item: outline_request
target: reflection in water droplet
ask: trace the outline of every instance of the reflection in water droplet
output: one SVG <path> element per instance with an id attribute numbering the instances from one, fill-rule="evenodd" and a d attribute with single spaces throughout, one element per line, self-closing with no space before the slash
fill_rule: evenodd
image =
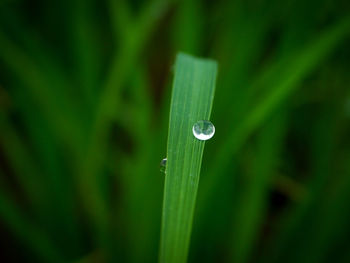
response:
<path id="1" fill-rule="evenodd" d="M 204 140 L 202 141 L 208 140 L 212 138 L 215 132 L 215 127 L 210 121 L 202 120 L 197 122 L 193 125 L 192 132 L 193 130 L 193 135 L 199 140 Z"/>
<path id="2" fill-rule="evenodd" d="M 160 165 L 160 172 L 165 173 L 166 169 L 167 158 L 165 158 L 161 160 Z"/>

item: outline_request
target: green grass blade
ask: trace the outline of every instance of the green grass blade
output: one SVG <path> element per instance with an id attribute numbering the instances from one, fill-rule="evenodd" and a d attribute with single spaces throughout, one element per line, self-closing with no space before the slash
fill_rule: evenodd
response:
<path id="1" fill-rule="evenodd" d="M 99 183 L 98 173 L 102 170 L 104 157 L 106 153 L 108 132 L 114 120 L 119 118 L 118 114 L 122 113 L 121 106 L 121 91 L 132 71 L 141 51 L 145 46 L 157 24 L 158 19 L 160 19 L 169 6 L 170 1 L 162 1 L 157 0 L 150 1 L 149 5 L 145 8 L 135 22 L 135 28 L 131 35 L 121 41 L 118 52 L 112 60 L 110 67 L 108 71 L 104 88 L 98 99 L 97 105 L 95 111 L 95 116 L 93 120 L 86 151 L 83 158 L 82 165 L 77 173 L 78 174 L 82 196 L 87 200 L 84 205 L 89 212 L 92 223 L 100 226 L 106 225 L 107 219 L 106 211 L 108 211 L 105 201 L 102 197 L 103 193 L 96 187 Z M 90 206 L 95 206 L 95 209 L 91 209 Z M 100 159 L 95 157 L 100 155 Z"/>
<path id="2" fill-rule="evenodd" d="M 310 155 L 310 160 L 312 177 L 307 184 L 307 195 L 294 206 L 290 208 L 290 212 L 280 219 L 280 223 L 273 232 L 273 243 L 266 245 L 261 262 L 295 262 L 321 262 L 319 261 L 313 261 L 312 258 L 321 255 L 327 250 L 315 248 L 321 240 L 320 236 L 326 232 L 325 226 L 318 226 L 320 219 L 324 220 L 328 220 L 327 216 L 318 214 L 324 209 L 328 209 L 327 205 L 331 202 L 331 194 L 329 194 L 332 185 L 336 180 L 332 167 L 332 161 L 336 153 L 335 149 L 337 135 L 339 132 L 341 121 L 338 119 L 339 113 L 333 110 L 328 109 L 319 116 L 310 132 L 313 136 L 311 143 L 313 149 Z M 311 256 L 312 248 L 316 249 L 316 254 Z M 332 225 L 332 231 L 335 231 L 336 227 Z M 343 212 L 343 218 L 346 214 L 345 209 Z M 304 247 L 307 243 L 307 253 Z M 302 233 L 302 241 L 300 238 L 300 233 Z M 337 216 L 335 210 L 333 216 Z M 302 259 L 298 258 L 302 253 Z M 308 239 L 316 239 L 317 241 Z"/>
<path id="3" fill-rule="evenodd" d="M 288 68 L 285 63 L 281 72 L 276 71 L 273 79 L 275 82 L 274 84 L 272 80 L 268 82 L 275 85 L 260 104 L 250 112 L 244 123 L 241 124 L 240 129 L 237 129 L 237 133 L 232 133 L 228 140 L 223 146 L 221 155 L 216 156 L 218 161 L 213 163 L 217 166 L 227 167 L 223 164 L 224 162 L 228 163 L 233 152 L 237 152 L 239 148 L 258 126 L 261 125 L 268 115 L 289 96 L 291 92 L 297 88 L 300 81 L 316 67 L 318 63 L 333 51 L 336 45 L 340 43 L 348 34 L 350 26 L 350 19 L 346 19 L 341 21 L 327 31 L 318 39 L 307 46 L 297 55 L 292 54 L 288 60 Z M 275 79 L 276 75 L 278 77 L 277 82 Z"/>
<path id="4" fill-rule="evenodd" d="M 37 166 L 36 166 L 31 154 L 26 147 L 25 147 L 16 130 L 3 112 L 0 112 L 0 145 L 4 152 L 4 156 L 9 164 L 10 164 L 16 177 L 16 181 L 21 189 L 23 191 L 33 207 L 38 210 L 43 209 L 45 192 L 44 186 L 40 183 L 38 175 L 40 174 Z"/>
<path id="5" fill-rule="evenodd" d="M 111 20 L 111 23 L 113 31 L 113 36 L 117 42 L 119 38 L 126 38 L 132 29 L 133 27 L 132 19 L 133 17 L 130 11 L 129 3 L 127 1 L 123 0 L 119 1 L 109 0 L 108 3 Z"/>
<path id="6" fill-rule="evenodd" d="M 55 244 L 51 240 L 47 234 L 29 220 L 14 201 L 13 202 L 14 197 L 7 191 L 8 187 L 3 179 L 3 172 L 4 171 L 0 170 L 0 220 L 1 224 L 5 226 L 24 244 L 32 251 L 34 255 L 43 260 L 43 262 L 64 262 L 61 252 L 57 249 Z"/>
<path id="7" fill-rule="evenodd" d="M 253 255 L 253 249 L 260 234 L 262 229 L 261 223 L 266 216 L 269 192 L 278 162 L 281 155 L 281 148 L 283 146 L 286 128 L 286 110 L 283 108 L 269 120 L 262 129 L 258 136 L 258 141 L 254 151 L 254 156 L 250 168 L 245 176 L 244 182 L 240 187 L 242 192 L 237 201 L 235 208 L 234 221 L 232 235 L 232 239 L 233 245 L 231 250 L 232 254 L 231 262 L 249 262 Z"/>
<path id="8" fill-rule="evenodd" d="M 81 134 L 83 133 L 79 124 L 80 122 L 79 118 L 76 114 L 78 109 L 73 105 L 71 100 L 68 95 L 60 92 L 63 86 L 64 87 L 69 84 L 62 80 L 62 75 L 57 75 L 60 77 L 54 79 L 48 78 L 46 71 L 36 63 L 34 61 L 24 50 L 17 46 L 15 42 L 10 39 L 1 29 L 0 32 L 0 50 L 6 50 L 6 52 L 0 52 L 0 61 L 5 64 L 9 71 L 22 83 L 24 88 L 28 89 L 33 99 L 44 110 L 42 110 L 51 126 L 56 132 L 58 137 L 61 138 L 72 146 L 76 145 L 77 142 L 81 142 Z M 50 66 L 46 66 L 46 70 L 50 69 Z"/>
<path id="9" fill-rule="evenodd" d="M 202 50 L 201 43 L 203 39 L 203 31 L 202 27 L 203 19 L 202 4 L 199 0 L 189 1 L 180 1 L 179 9 L 177 11 L 174 24 L 173 36 L 172 37 L 175 50 L 181 50 L 184 52 L 195 54 L 200 54 Z"/>
<path id="10" fill-rule="evenodd" d="M 202 157 L 205 143 L 196 139 L 192 133 L 192 127 L 195 122 L 199 120 L 208 120 L 210 116 L 215 88 L 215 84 L 217 69 L 217 65 L 214 61 L 199 59 L 180 53 L 177 58 L 175 68 L 175 77 L 173 86 L 170 115 L 168 139 L 166 176 L 164 193 L 162 227 L 160 255 L 160 262 L 186 262 L 188 252 L 192 222 L 199 179 Z"/>
<path id="11" fill-rule="evenodd" d="M 261 87 L 272 87 L 260 103 L 255 106 L 247 115 L 240 125 L 231 132 L 226 139 L 218 149 L 220 149 L 211 163 L 208 174 L 217 173 L 217 177 L 207 177 L 203 182 L 203 196 L 200 200 L 200 206 L 205 205 L 205 200 L 209 200 L 211 194 L 215 193 L 213 189 L 219 177 L 225 173 L 223 172 L 227 167 L 233 155 L 237 153 L 242 146 L 257 128 L 261 126 L 269 115 L 298 88 L 301 81 L 317 67 L 319 62 L 328 57 L 334 49 L 348 34 L 350 26 L 350 19 L 348 18 L 339 21 L 322 34 L 319 38 L 313 41 L 300 50 L 298 54 L 292 54 L 280 61 L 261 76 L 254 85 Z"/>
<path id="12" fill-rule="evenodd" d="M 76 0 L 71 3 L 71 7 L 68 18 L 72 26 L 69 29 L 69 38 L 75 65 L 77 79 L 82 89 L 82 93 L 84 94 L 88 108 L 94 105 L 95 99 L 97 92 L 96 86 L 98 85 L 101 60 L 101 55 L 99 52 L 97 39 L 100 37 L 97 31 L 97 27 L 91 18 L 95 16 L 95 3 L 92 1 L 86 1 Z"/>

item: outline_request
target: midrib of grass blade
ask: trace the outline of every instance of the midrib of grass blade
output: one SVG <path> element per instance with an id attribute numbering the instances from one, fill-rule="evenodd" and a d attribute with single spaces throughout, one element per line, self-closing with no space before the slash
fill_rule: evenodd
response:
<path id="1" fill-rule="evenodd" d="M 205 142 L 197 140 L 192 133 L 192 127 L 195 122 L 199 120 L 208 120 L 210 116 L 215 89 L 215 84 L 217 69 L 217 65 L 214 61 L 195 58 L 185 54 L 181 53 L 177 56 L 175 68 L 175 76 L 172 94 L 168 137 L 167 156 L 167 162 L 163 206 L 163 210 L 160 251 L 160 262 L 186 262 L 188 252 L 192 222 L 199 179 L 201 164 Z"/>

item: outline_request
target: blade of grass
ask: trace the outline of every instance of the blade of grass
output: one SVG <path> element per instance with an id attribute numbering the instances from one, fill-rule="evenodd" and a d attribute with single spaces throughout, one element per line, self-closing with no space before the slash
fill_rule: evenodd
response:
<path id="1" fill-rule="evenodd" d="M 332 27 L 326 31 L 317 39 L 313 41 L 302 50 L 299 50 L 298 54 L 292 54 L 273 65 L 265 72 L 260 77 L 256 82 L 265 87 L 271 86 L 272 87 L 261 102 L 249 112 L 247 116 L 243 121 L 226 139 L 215 156 L 215 160 L 211 161 L 211 166 L 208 170 L 208 174 L 216 173 L 219 176 L 213 177 L 208 176 L 203 183 L 203 195 L 201 199 L 201 204 L 208 200 L 210 194 L 219 177 L 223 174 L 222 171 L 226 169 L 233 155 L 237 153 L 240 148 L 249 137 L 265 120 L 299 85 L 302 80 L 315 69 L 320 61 L 328 56 L 341 41 L 348 35 L 350 24 L 350 19 L 346 18 L 338 22 Z"/>
<path id="2" fill-rule="evenodd" d="M 180 53 L 177 57 L 175 68 L 175 75 L 173 87 L 170 114 L 168 140 L 166 173 L 164 193 L 160 253 L 160 262 L 178 262 L 176 263 L 186 262 L 189 246 L 191 229 L 196 197 L 198 187 L 201 164 L 205 142 L 197 140 L 192 133 L 192 127 L 195 122 L 199 120 L 208 120 L 210 116 L 213 101 L 217 69 L 217 65 L 214 61 L 199 59 Z"/>
<path id="3" fill-rule="evenodd" d="M 34 151 L 29 152 L 26 146 L 13 127 L 6 121 L 6 133 L 1 132 L 2 136 L 13 139 L 1 143 L 6 145 L 6 152 L 7 158 L 12 159 L 11 164 L 17 163 L 22 165 L 11 166 L 19 182 L 27 197 L 31 202 L 36 201 L 33 213 L 40 218 L 41 226 L 45 228 L 58 239 L 61 239 L 60 245 L 73 253 L 80 250 L 74 248 L 75 246 L 66 242 L 67 238 L 71 240 L 77 240 L 74 237 L 76 224 L 71 224 L 74 214 L 74 204 L 69 199 L 68 188 L 71 184 L 67 183 L 68 177 L 60 176 L 65 174 L 59 161 L 56 142 L 63 137 L 58 130 L 52 128 L 55 120 L 46 118 L 49 108 L 41 109 L 42 105 L 36 103 L 38 96 L 34 94 L 33 89 L 26 83 L 20 84 L 24 80 L 19 80 L 17 84 L 13 82 L 10 88 L 11 97 L 20 117 L 28 132 Z M 7 39 L 18 46 L 12 49 L 29 64 L 34 65 L 37 69 L 44 82 L 53 84 L 38 88 L 45 89 L 61 95 L 63 101 L 70 100 L 70 85 L 69 80 L 56 56 L 37 31 L 26 24 L 20 16 L 11 10 L 1 10 L 2 26 L 11 38 Z M 36 186 L 32 192 L 28 190 L 31 185 Z M 74 241 L 71 243 L 79 246 L 82 242 Z M 20 152 L 21 156 L 16 156 L 13 152 Z M 29 165 L 36 168 L 35 172 L 30 169 Z M 71 149 L 75 149 L 75 145 L 70 145 Z M 76 112 L 77 106 L 71 111 Z M 66 115 L 66 110 L 61 112 Z M 69 207 L 73 210 L 68 211 Z"/>
<path id="4" fill-rule="evenodd" d="M 236 151 L 248 137 L 263 121 L 298 85 L 303 78 L 312 71 L 320 60 L 328 55 L 343 38 L 348 35 L 350 24 L 350 19 L 346 19 L 338 23 L 328 31 L 327 31 L 318 39 L 309 45 L 296 56 L 293 54 L 289 59 L 285 61 L 274 70 L 273 78 L 269 79 L 275 86 L 260 104 L 258 104 L 256 108 L 252 110 L 244 122 L 237 131 L 237 133 L 232 133 L 227 142 L 223 145 L 222 154 L 217 155 L 217 160 L 222 160 L 214 163 L 216 167 L 222 166 L 223 162 L 227 163 L 232 155 L 232 152 Z M 277 74 L 279 74 L 278 81 L 274 80 Z"/>
<path id="5" fill-rule="evenodd" d="M 148 131 L 139 134 L 140 140 L 134 145 L 139 145 L 136 155 L 130 157 L 132 164 L 126 173 L 124 185 L 128 190 L 124 193 L 129 196 L 125 198 L 128 204 L 128 222 L 130 234 L 134 238 L 130 244 L 132 252 L 130 262 L 155 262 L 158 257 L 159 240 L 160 228 L 159 227 L 161 219 L 159 215 L 161 211 L 163 178 L 158 176 L 151 181 L 148 179 L 153 176 L 156 168 L 158 171 L 159 157 L 164 155 L 164 143 L 167 137 L 162 134 L 166 134 L 168 126 L 168 115 L 170 92 L 165 98 L 166 104 L 165 110 L 157 110 L 153 115 L 159 112 L 166 113 L 166 117 L 157 118 L 162 125 L 149 125 L 150 122 L 145 115 L 146 109 L 142 109 L 143 114 L 138 114 L 142 120 L 146 125 L 142 128 L 129 130 L 131 134 L 141 131 Z M 201 18 L 201 10 L 199 1 L 179 1 L 176 10 L 176 16 L 173 27 L 176 31 L 172 38 L 176 42 L 172 42 L 173 49 L 197 55 L 200 54 L 198 47 L 203 32 L 199 30 L 203 21 Z M 142 99 L 147 103 L 147 94 L 139 88 L 135 92 L 140 106 Z M 128 21 L 125 16 L 124 22 L 120 21 L 122 28 Z M 137 114 L 132 118 L 136 124 L 137 121 Z M 139 85 L 136 83 L 130 86 L 142 86 L 141 81 Z M 130 117 L 126 115 L 126 120 L 130 123 Z M 141 223 L 138 219 L 141 215 L 143 219 Z M 141 205 L 138 200 L 145 200 Z M 170 84 L 166 92 L 171 89 Z M 187 30 L 183 30 L 185 25 Z M 134 78 L 137 78 L 136 73 Z"/>
<path id="6" fill-rule="evenodd" d="M 305 259 L 306 257 L 303 245 L 307 244 L 308 250 L 312 247 L 311 243 L 306 242 L 309 235 L 314 236 L 319 235 L 311 232 L 317 227 L 317 209 L 321 202 L 324 208 L 329 199 L 327 191 L 333 180 L 332 163 L 332 159 L 335 154 L 335 145 L 340 123 L 337 112 L 333 110 L 328 109 L 322 113 L 309 134 L 313 134 L 311 145 L 312 145 L 311 160 L 312 177 L 307 185 L 308 194 L 294 206 L 290 208 L 292 209 L 282 217 L 272 236 L 271 242 L 266 247 L 261 261 L 264 262 L 295 262 L 303 262 L 295 258 L 302 252 Z M 322 198 L 326 193 L 327 201 L 322 202 Z M 324 253 L 322 249 L 316 253 Z M 316 232 L 323 232 L 321 228 Z M 303 238 L 300 241 L 301 233 Z M 311 259 L 305 262 L 310 262 Z"/>
<path id="7" fill-rule="evenodd" d="M 101 123 L 101 127 L 105 127 L 106 123 L 118 112 L 115 105 L 119 106 L 119 101 L 115 101 L 121 98 L 120 94 L 122 86 L 129 75 L 132 68 L 138 57 L 157 25 L 157 23 L 168 9 L 172 1 L 161 1 L 157 0 L 155 1 L 151 1 L 143 10 L 143 11 L 136 20 L 130 27 L 130 31 L 120 44 L 119 52 L 114 57 L 107 75 L 105 86 L 100 98 L 100 102 L 97 107 L 97 112 L 96 123 L 99 124 Z"/>
<path id="8" fill-rule="evenodd" d="M 29 151 L 21 138 L 4 113 L 0 111 L 0 144 L 4 151 L 4 155 L 11 166 L 20 190 L 24 192 L 24 196 L 29 202 L 29 208 L 33 216 L 38 223 L 40 222 L 41 228 L 44 229 L 57 237 L 61 237 L 61 241 L 60 245 L 65 246 L 64 238 L 69 237 L 69 240 L 74 240 L 71 235 L 75 235 L 70 226 L 75 227 L 65 220 L 71 216 L 71 214 L 67 212 L 67 218 L 62 217 L 62 213 L 65 208 L 69 206 L 67 201 L 59 206 L 57 204 L 66 200 L 59 200 L 53 206 L 52 203 L 56 195 L 52 195 L 53 189 L 57 187 L 54 183 L 51 182 L 49 187 L 45 186 L 48 182 L 47 174 L 43 174 L 43 171 L 36 165 L 35 158 L 33 158 L 33 153 Z M 51 224 L 54 222 L 53 218 L 60 219 L 59 223 L 61 227 L 66 222 L 64 229 L 68 229 L 71 231 L 65 235 L 60 226 L 58 227 Z M 6 221 L 7 215 L 5 213 L 0 213 L 0 219 Z M 6 197 L 3 203 L 5 208 L 9 202 Z M 16 232 L 16 225 L 10 228 L 12 232 Z M 0 190 L 0 196 L 2 191 L 7 188 L 3 186 Z M 59 233 L 53 234 L 59 228 L 61 229 Z M 67 251 L 71 249 L 72 245 L 66 247 Z"/>
<path id="9" fill-rule="evenodd" d="M 3 149 L 8 162 L 11 166 L 16 177 L 16 179 L 21 189 L 25 194 L 34 210 L 38 211 L 42 210 L 46 201 L 44 197 L 46 192 L 43 184 L 39 183 L 40 181 L 38 175 L 40 174 L 39 170 L 34 161 L 30 153 L 21 140 L 16 130 L 3 112 L 0 112 L 0 144 Z"/>
<path id="10" fill-rule="evenodd" d="M 242 6 L 246 2 L 238 1 L 234 1 L 229 5 L 225 4 L 216 11 L 221 15 L 216 20 L 219 26 L 214 27 L 221 31 L 215 39 L 214 47 L 211 52 L 220 62 L 220 74 L 221 78 L 218 79 L 218 84 L 220 88 L 215 95 L 220 104 L 213 112 L 212 118 L 220 126 L 220 122 L 226 125 L 218 130 L 221 134 L 217 138 L 218 144 L 225 141 L 227 137 L 238 124 L 242 122 L 246 113 L 251 107 L 249 104 L 249 84 L 255 73 L 256 68 L 261 68 L 256 64 L 261 58 L 266 48 L 263 43 L 269 38 L 269 31 L 274 23 L 274 15 L 270 7 L 258 5 L 252 10 L 248 10 Z M 215 198 L 206 199 L 205 203 L 199 208 L 201 202 L 202 186 L 199 190 L 198 197 L 198 208 L 195 212 L 202 218 L 206 218 L 206 220 L 201 220 L 194 226 L 193 239 L 193 243 L 197 245 L 196 250 L 190 253 L 190 262 L 199 257 L 206 260 L 202 262 L 212 262 L 216 261 L 218 256 L 217 247 L 221 247 L 222 242 L 227 236 L 227 227 L 231 222 L 233 208 L 231 204 L 236 190 L 231 186 L 235 184 L 235 176 L 231 176 L 236 173 L 237 168 L 235 164 L 239 158 L 232 158 L 229 166 L 230 172 L 225 175 L 220 175 L 220 190 L 215 191 Z M 203 166 L 204 172 L 206 167 L 210 166 L 213 157 L 204 156 Z M 217 151 L 217 145 L 208 145 L 208 151 Z M 231 209 L 226 209 L 225 203 L 229 202 Z M 212 214 L 212 210 L 217 208 L 221 211 Z M 205 216 L 200 212 L 205 205 Z M 203 238 L 207 239 L 207 242 L 201 242 Z M 203 177 L 203 182 L 207 180 Z M 208 174 L 205 172 L 204 176 Z"/>
<path id="11" fill-rule="evenodd" d="M 43 232 L 28 219 L 20 210 L 17 206 L 12 200 L 9 193 L 5 191 L 6 187 L 2 179 L 3 175 L 1 170 L 0 173 L 0 214 L 1 222 L 5 224 L 14 234 L 18 238 L 31 249 L 38 258 L 43 260 L 43 262 L 65 262 L 62 256 L 60 251 L 58 251 L 56 247 L 47 235 Z"/>
<path id="12" fill-rule="evenodd" d="M 71 146 L 77 145 L 77 141 L 81 146 L 81 134 L 84 134 L 81 130 L 79 118 L 75 113 L 77 112 L 76 108 L 66 94 L 60 93 L 61 87 L 65 87 L 64 83 L 56 86 L 56 82 L 62 82 L 61 78 L 50 79 L 44 72 L 45 72 L 29 55 L 16 45 L 16 43 L 0 30 L 0 46 L 1 50 L 6 50 L 6 52 L 0 52 L 0 59 L 14 76 L 29 90 L 32 97 L 42 108 L 49 123 L 57 133 L 57 137 L 61 138 Z M 53 87 L 58 89 L 51 88 Z"/>
<path id="13" fill-rule="evenodd" d="M 126 216 L 125 222 L 128 222 L 128 234 L 133 237 L 128 246 L 133 253 L 129 253 L 130 258 L 130 262 L 156 262 L 158 258 L 160 227 L 161 220 L 160 216 L 162 207 L 163 185 L 164 177 L 160 176 L 153 177 L 155 172 L 159 169 L 159 156 L 163 156 L 165 151 L 165 144 L 167 136 L 170 100 L 170 91 L 162 101 L 166 102 L 161 107 L 159 119 L 159 124 L 152 124 L 151 117 L 156 116 L 155 108 L 148 99 L 147 91 L 150 85 L 143 68 L 138 69 L 130 86 L 135 88 L 130 89 L 130 95 L 132 99 L 138 106 L 133 106 L 133 110 L 141 111 L 131 117 L 124 118 L 133 126 L 128 125 L 128 131 L 138 143 L 135 144 L 135 152 L 132 156 L 128 157 L 128 165 L 124 164 L 123 179 L 125 207 L 125 212 L 118 212 L 119 218 L 124 215 Z M 145 131 L 138 135 L 139 131 Z M 138 219 L 142 217 L 142 223 Z M 142 204 L 138 200 L 143 200 Z"/>
<path id="14" fill-rule="evenodd" d="M 264 218 L 268 201 L 268 194 L 273 175 L 274 170 L 280 154 L 281 146 L 282 146 L 286 128 L 286 114 L 284 108 L 267 123 L 259 135 L 257 149 L 254 151 L 256 156 L 250 166 L 252 167 L 247 179 L 248 180 L 240 195 L 235 214 L 235 218 L 233 226 L 232 238 L 233 242 L 231 262 L 247 262 L 252 257 L 253 253 L 250 253 L 254 246 L 258 235 L 261 230 L 261 219 Z"/>
<path id="15" fill-rule="evenodd" d="M 117 53 L 113 57 L 112 61 L 107 74 L 105 84 L 97 103 L 91 129 L 89 132 L 89 138 L 86 144 L 86 150 L 81 159 L 81 167 L 77 168 L 77 172 L 81 194 L 84 198 L 84 205 L 86 210 L 89 214 L 90 220 L 97 235 L 97 239 L 105 239 L 106 231 L 105 226 L 107 225 L 108 217 L 107 211 L 109 210 L 103 196 L 104 195 L 101 189 L 98 185 L 100 184 L 98 175 L 101 171 L 104 163 L 107 146 L 107 140 L 108 132 L 112 124 L 123 111 L 120 110 L 122 105 L 121 100 L 121 92 L 123 87 L 128 79 L 141 52 L 157 25 L 157 21 L 162 17 L 172 1 L 162 1 L 156 0 L 148 3 L 137 18 L 130 29 L 134 29 L 121 42 Z"/>
<path id="16" fill-rule="evenodd" d="M 97 39 L 100 37 L 97 33 L 97 29 L 95 23 L 92 23 L 92 19 L 95 15 L 94 11 L 96 7 L 94 1 L 75 0 L 71 2 L 71 6 L 69 16 L 71 27 L 69 27 L 69 39 L 71 40 L 70 45 L 73 52 L 74 60 L 79 86 L 82 87 L 82 92 L 85 96 L 86 102 L 89 110 L 94 104 L 97 93 L 97 87 L 101 62 L 100 59 L 101 55 L 97 46 Z"/>
<path id="17" fill-rule="evenodd" d="M 350 191 L 350 180 L 349 171 L 345 171 L 348 172 L 341 176 L 340 181 L 331 194 L 322 196 L 324 199 L 319 206 L 317 211 L 310 221 L 313 226 L 310 232 L 303 236 L 304 237 L 301 241 L 301 244 L 308 244 L 300 247 L 300 250 L 295 251 L 292 258 L 297 260 L 289 262 L 305 262 L 310 263 L 325 262 L 324 258 L 334 250 L 337 251 L 338 247 L 338 244 L 344 244 L 349 232 L 349 225 L 350 211 L 348 203 Z M 349 164 L 349 159 L 346 160 Z"/>
<path id="18" fill-rule="evenodd" d="M 179 7 L 177 11 L 175 21 L 174 20 L 173 40 L 172 42 L 174 46 L 175 50 L 180 50 L 193 54 L 200 54 L 201 49 L 201 45 L 203 37 L 203 26 L 202 24 L 204 20 L 202 16 L 203 16 L 203 8 L 199 0 L 183 1 L 183 0 L 179 2 Z"/>
<path id="19" fill-rule="evenodd" d="M 108 3 L 111 20 L 112 27 L 115 40 L 122 39 L 128 36 L 129 32 L 129 31 L 132 27 L 133 24 L 131 23 L 132 19 L 131 20 L 132 17 L 129 6 L 128 2 L 125 0 L 116 1 L 114 0 L 108 0 L 107 4 Z"/>
<path id="20" fill-rule="evenodd" d="M 64 168 L 62 157 L 60 154 L 60 147 L 55 139 L 54 134 L 50 131 L 49 127 L 40 111 L 28 98 L 26 90 L 22 90 L 22 92 L 16 92 L 17 104 L 23 116 L 23 123 L 33 144 L 35 151 L 30 152 L 28 156 L 35 155 L 39 158 L 35 160 L 40 168 L 36 178 L 29 178 L 34 185 L 40 184 L 44 186 L 46 191 L 44 200 L 48 201 L 44 221 L 51 224 L 50 229 L 60 241 L 60 245 L 73 254 L 80 251 L 80 246 L 82 242 L 79 239 L 77 216 L 76 208 L 76 203 L 73 192 L 73 182 L 69 173 Z M 32 111 L 36 111 L 38 114 L 32 114 Z M 71 241 L 67 243 L 67 239 Z M 26 159 L 29 159 L 27 155 Z"/>

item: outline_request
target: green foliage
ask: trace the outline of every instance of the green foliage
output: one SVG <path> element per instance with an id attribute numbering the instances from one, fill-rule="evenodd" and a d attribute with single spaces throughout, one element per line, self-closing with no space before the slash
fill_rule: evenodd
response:
<path id="1" fill-rule="evenodd" d="M 132 0 L 81 1 L 8 0 L 0 2 L 0 222 L 1 262 L 157 262 L 160 251 L 162 261 L 184 262 L 188 251 L 188 262 L 349 262 L 350 214 L 349 203 L 350 183 L 349 178 L 350 143 L 349 138 L 350 94 L 349 55 L 350 9 L 348 1 L 275 1 Z M 216 127 L 215 137 L 203 148 L 203 143 L 195 140 L 190 132 L 195 119 L 209 119 L 214 85 L 214 63 L 180 54 L 175 65 L 175 89 L 171 99 L 171 72 L 176 54 L 180 51 L 196 56 L 215 60 L 220 66 L 213 110 L 210 118 Z M 178 111 L 189 115 L 183 119 L 186 133 L 176 124 L 180 121 L 171 117 L 169 130 L 169 108 L 172 116 Z M 159 172 L 159 161 L 167 155 L 169 162 L 166 178 Z M 163 214 L 163 237 L 160 242 L 164 181 L 166 190 Z M 191 186 L 188 175 L 189 168 L 193 170 L 195 183 Z M 197 96 L 188 96 L 194 89 L 208 91 Z M 176 199 L 182 194 L 189 200 L 183 203 Z M 173 219 L 177 216 L 188 223 L 181 224 Z M 167 132 L 174 141 L 167 141 Z M 189 162 L 192 156 L 198 162 Z"/>
<path id="2" fill-rule="evenodd" d="M 175 65 L 175 75 L 172 94 L 170 113 L 169 128 L 165 185 L 164 192 L 163 215 L 161 237 L 160 262 L 186 262 L 190 239 L 191 229 L 200 173 L 201 164 L 205 141 L 197 140 L 192 133 L 192 128 L 195 123 L 200 120 L 209 120 L 214 96 L 217 70 L 217 66 L 214 61 L 198 59 L 181 53 L 177 57 Z"/>

